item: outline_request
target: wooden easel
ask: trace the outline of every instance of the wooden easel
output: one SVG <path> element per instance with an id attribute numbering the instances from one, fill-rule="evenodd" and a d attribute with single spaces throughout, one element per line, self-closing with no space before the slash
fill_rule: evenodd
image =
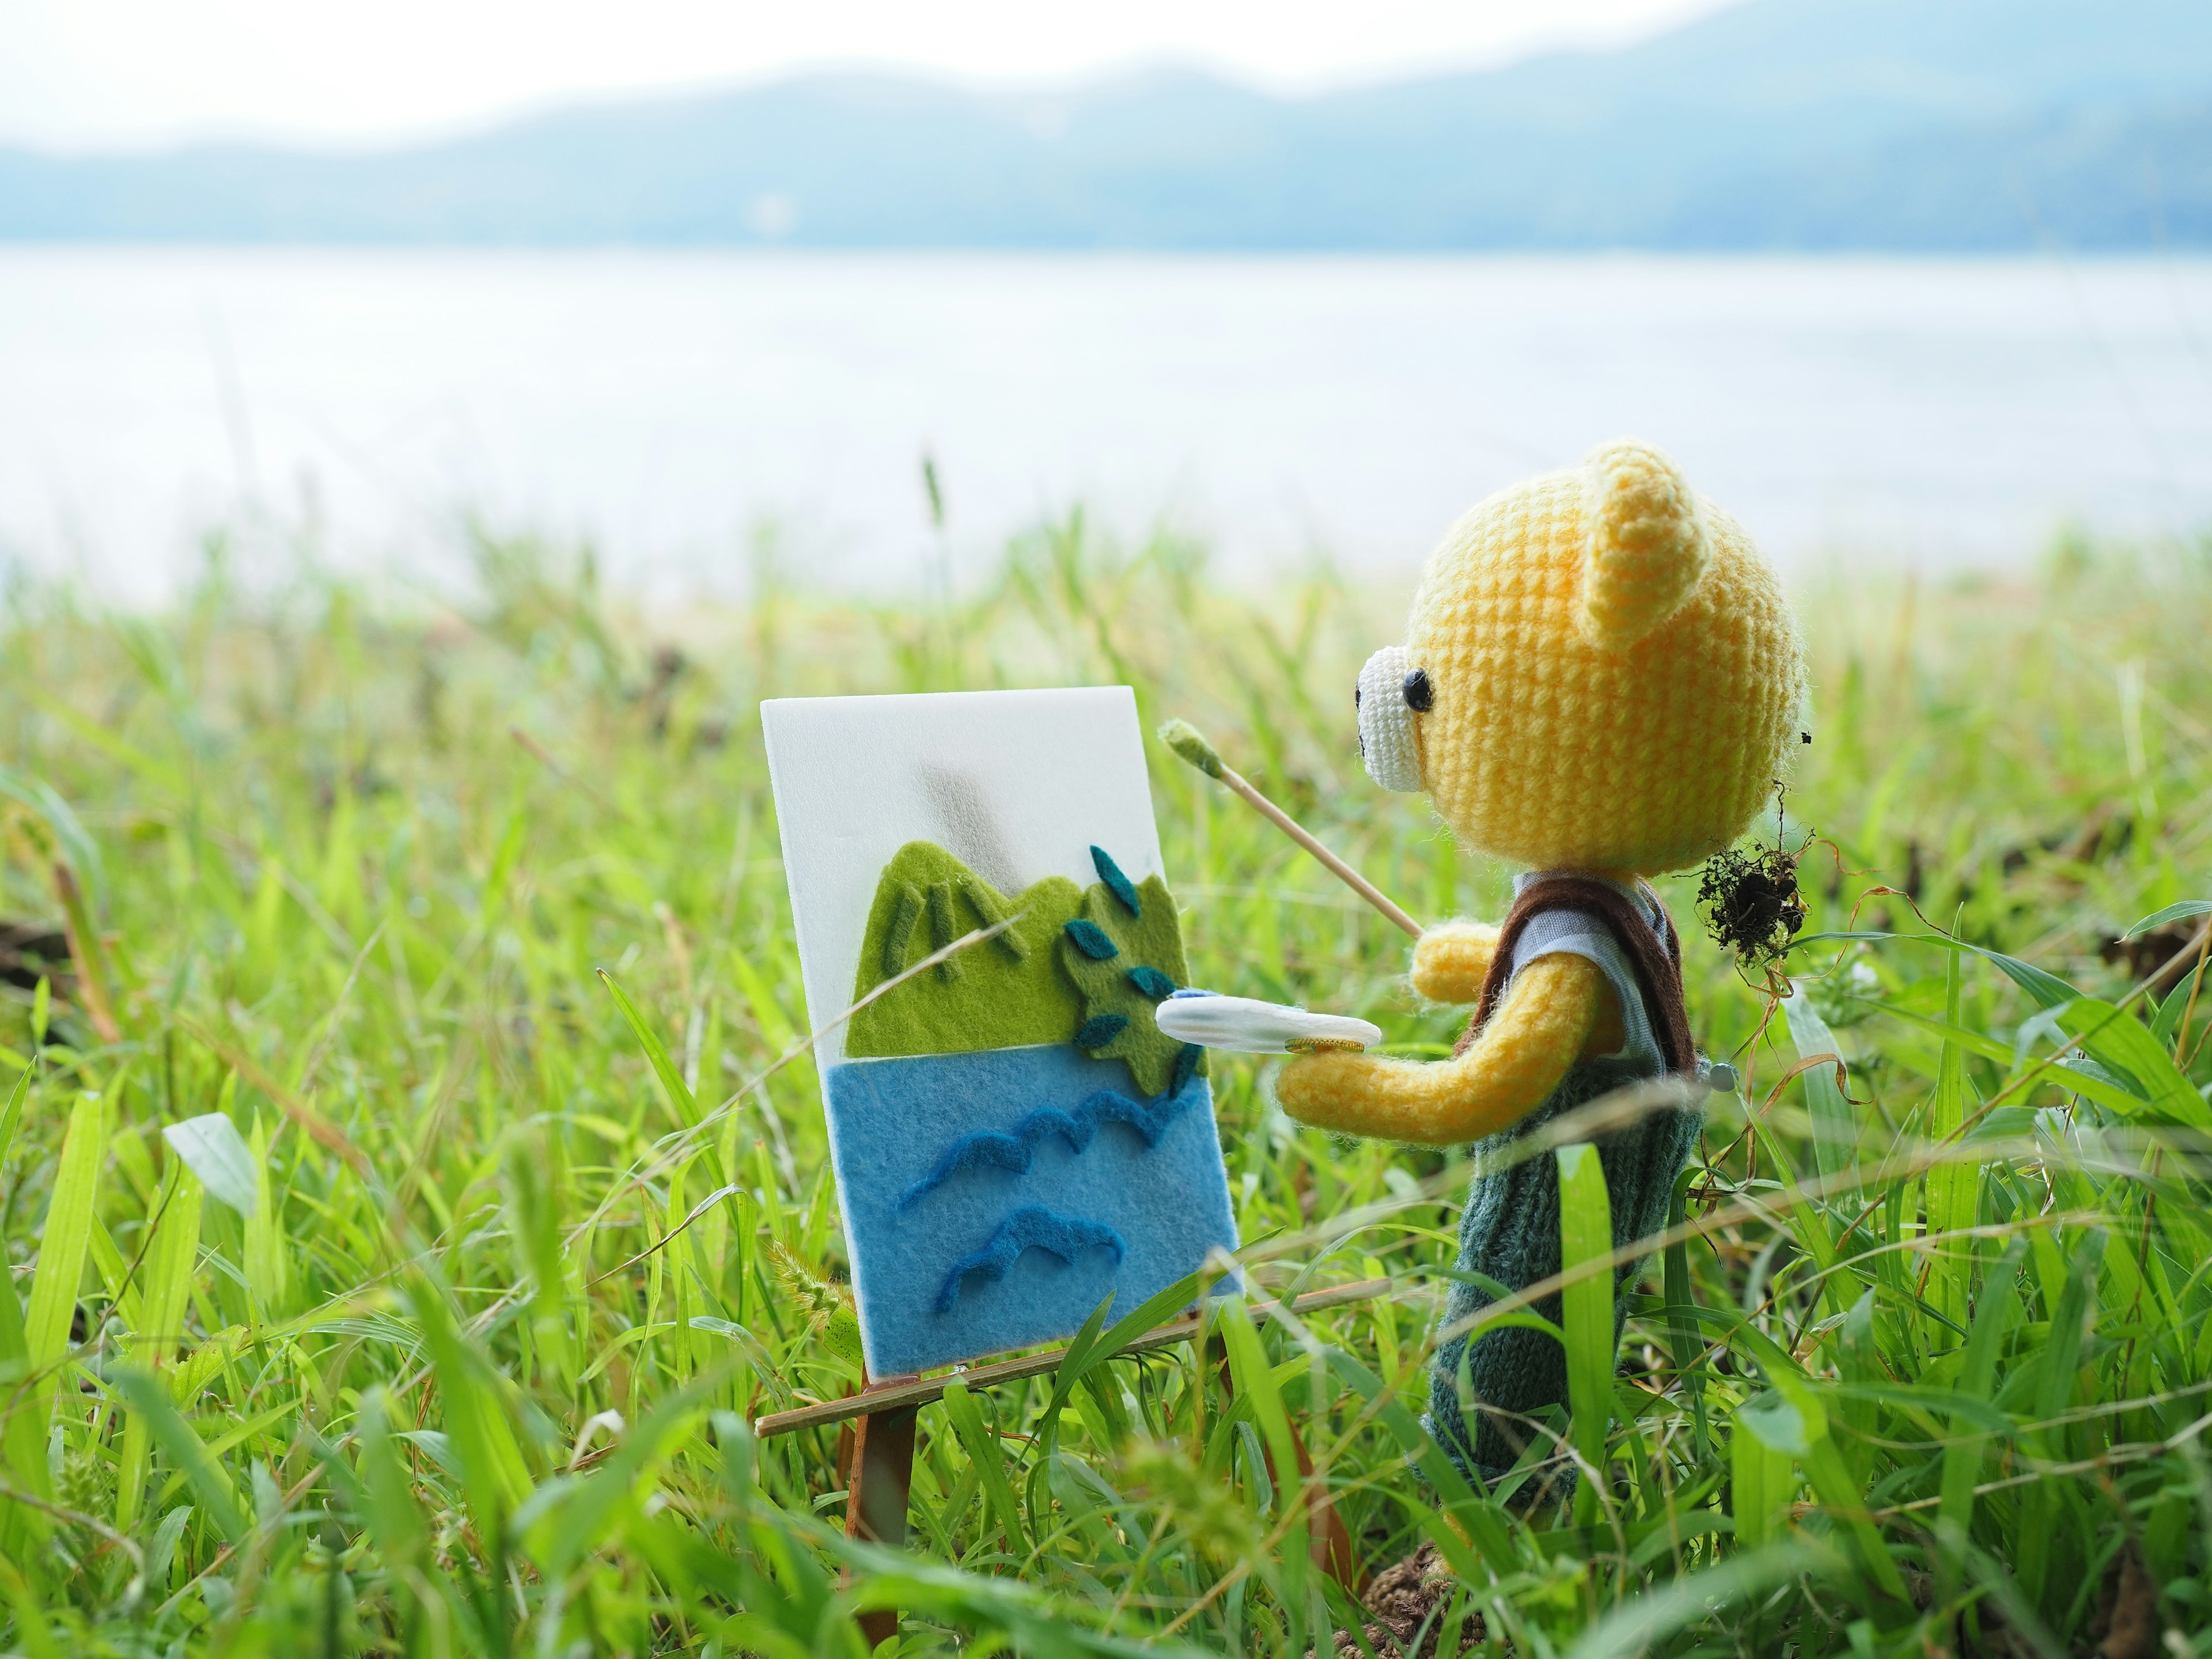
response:
<path id="1" fill-rule="evenodd" d="M 848 1489 L 847 1536 L 901 1547 L 906 1537 L 919 1408 L 941 1398 L 948 1383 L 959 1381 L 971 1390 L 1048 1374 L 1058 1369 L 1068 1350 L 1060 1348 L 936 1376 L 892 1378 L 868 1384 L 854 1395 L 761 1417 L 753 1426 L 759 1438 L 833 1424 L 851 1424 L 849 1446 L 841 1435 L 838 1458 Z M 1356 1595 L 1364 1578 L 1350 1535 L 1325 1489 L 1314 1482 L 1312 1462 L 1293 1425 L 1291 1437 L 1307 1500 L 1310 1558 L 1315 1566 Z M 1247 1304 L 1247 1313 L 1259 1317 L 1282 1305 L 1290 1312 L 1306 1313 L 1376 1298 L 1389 1292 L 1390 1280 L 1377 1279 L 1307 1292 L 1284 1304 L 1261 1301 Z M 1147 1332 L 1118 1351 L 1116 1357 L 1147 1352 L 1202 1336 L 1203 1319 L 1194 1314 Z M 871 1648 L 897 1633 L 898 1613 L 888 1609 L 861 1614 L 861 1630 Z M 1206 1355 L 1227 1389 L 1230 1372 L 1217 1338 Z M 1271 1453 L 1267 1460 L 1270 1479 L 1282 1490 Z"/>

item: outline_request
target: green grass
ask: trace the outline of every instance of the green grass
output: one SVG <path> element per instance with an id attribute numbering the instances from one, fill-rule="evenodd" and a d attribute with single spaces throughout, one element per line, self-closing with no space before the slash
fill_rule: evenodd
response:
<path id="1" fill-rule="evenodd" d="M 1701 945 L 1689 974 L 1700 1042 L 1743 1068 L 1754 1111 L 1717 1100 L 1672 1243 L 1649 1264 L 1616 1370 L 1605 1352 L 1604 1224 L 1588 1216 L 1565 1308 L 1578 1419 L 1545 1425 L 1601 1474 L 1565 1511 L 1510 1512 L 1457 1486 L 1416 1425 L 1466 1160 L 1302 1133 L 1266 1106 L 1254 1062 L 1215 1067 L 1230 1184 L 1262 1285 L 1390 1279 L 1395 1295 L 1310 1319 L 1223 1322 L 1233 1404 L 1186 1345 L 1119 1358 L 1102 1342 L 1054 1375 L 925 1407 L 907 1557 L 846 1544 L 834 1431 L 753 1441 L 749 1417 L 855 1385 L 856 1349 L 754 704 L 763 695 L 1127 681 L 1149 726 L 1181 714 L 1419 916 L 1501 910 L 1506 873 L 1452 848 L 1415 801 L 1366 786 L 1352 742 L 1352 670 L 1397 630 L 1398 605 L 1317 577 L 1255 601 L 1212 587 L 1188 546 L 1114 554 L 1072 520 L 1016 546 L 993 581 L 954 607 L 873 605 L 769 591 L 752 609 L 643 621 L 527 545 L 483 547 L 481 596 L 456 612 L 380 602 L 318 580 L 257 599 L 210 580 L 155 621 L 108 620 L 37 589 L 13 594 L 0 649 L 5 913 L 70 928 L 81 969 L 0 1002 L 0 1080 L 28 1072 L 0 1123 L 0 1217 L 17 1294 L 0 1299 L 0 1612 L 16 1653 L 850 1652 L 857 1609 L 902 1605 L 908 1647 L 1101 1653 L 1160 1639 L 1206 1650 L 1301 1654 L 1350 1620 L 1341 1594 L 1307 1565 L 1305 1508 L 1273 1479 L 1304 1443 L 1370 1565 L 1433 1540 L 1460 1571 L 1445 1616 L 1516 1655 L 2087 1653 L 2108 1587 L 2168 1653 L 2212 1652 L 2212 1339 L 2204 1030 L 2100 949 L 2133 921 L 2212 887 L 2212 561 L 2073 556 L 2031 581 L 1917 590 L 1833 581 L 1799 595 L 1813 635 L 1819 722 L 1789 799 L 1818 930 L 1907 936 L 1808 945 L 1792 960 L 1807 991 L 1779 1007 Z M 1227 794 L 1155 748 L 1157 812 L 1201 983 L 1370 1017 L 1405 1053 L 1441 1052 L 1455 1023 L 1403 988 L 1404 939 Z M 193 1175 L 161 1129 L 214 1113 L 191 1129 Z"/>

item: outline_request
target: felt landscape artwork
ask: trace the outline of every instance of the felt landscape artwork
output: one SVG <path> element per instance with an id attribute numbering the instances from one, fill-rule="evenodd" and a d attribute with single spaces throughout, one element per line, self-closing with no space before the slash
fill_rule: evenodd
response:
<path id="1" fill-rule="evenodd" d="M 902 1375 L 1072 1335 L 1108 1294 L 1124 1312 L 1237 1243 L 1202 1049 L 1161 1032 L 1154 1009 L 1188 981 L 1178 912 L 1162 870 L 1133 696 L 1127 688 L 764 701 L 763 726 L 866 1359 L 872 1378 Z M 1000 930 L 938 962 L 931 957 L 972 932 Z"/>

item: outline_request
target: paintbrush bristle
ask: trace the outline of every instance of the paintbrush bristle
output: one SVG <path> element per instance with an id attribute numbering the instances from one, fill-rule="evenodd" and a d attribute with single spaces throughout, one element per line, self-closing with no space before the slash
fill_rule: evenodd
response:
<path id="1" fill-rule="evenodd" d="M 1221 758 L 1200 732 L 1184 720 L 1176 719 L 1167 722 L 1158 730 L 1158 738 L 1182 759 L 1213 778 L 1221 779 L 1224 769 Z"/>

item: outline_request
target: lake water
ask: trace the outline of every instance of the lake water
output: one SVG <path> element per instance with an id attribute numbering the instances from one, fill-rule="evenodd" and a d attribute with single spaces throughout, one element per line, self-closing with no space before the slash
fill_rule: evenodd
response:
<path id="1" fill-rule="evenodd" d="M 953 557 L 972 566 L 1010 533 L 1079 501 L 1124 536 L 1163 521 L 1212 539 L 1227 569 L 1247 577 L 1326 553 L 1354 569 L 1402 574 L 1484 493 L 1624 431 L 1659 442 L 1789 565 L 1837 556 L 1944 567 L 2024 561 L 2069 517 L 2128 534 L 2212 526 L 2212 264 L 1605 258 L 1431 259 L 21 249 L 0 251 L 0 555 L 75 577 L 99 598 L 155 598 L 191 566 L 197 533 L 227 516 L 309 533 L 331 563 L 435 574 L 456 568 L 459 516 L 594 538 L 617 579 L 656 592 L 742 591 L 755 538 L 772 525 L 786 562 L 813 579 L 876 586 L 915 580 L 933 556 L 918 459 L 936 457 Z"/>

